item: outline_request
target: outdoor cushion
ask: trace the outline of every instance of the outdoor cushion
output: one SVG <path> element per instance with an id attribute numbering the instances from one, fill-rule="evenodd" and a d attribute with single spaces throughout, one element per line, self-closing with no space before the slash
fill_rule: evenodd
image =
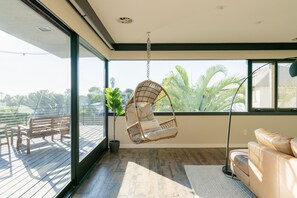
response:
<path id="1" fill-rule="evenodd" d="M 150 140 L 156 140 L 176 135 L 178 131 L 178 128 L 176 127 L 171 127 L 173 128 L 161 129 L 153 131 L 146 131 L 144 135 L 146 135 L 144 136 Z M 142 139 L 141 138 L 140 134 L 137 134 L 133 136 L 132 135 L 131 139 L 136 142 L 138 142 Z"/>
<path id="2" fill-rule="evenodd" d="M 178 131 L 177 127 L 173 127 L 171 128 L 161 129 L 157 130 L 145 131 L 144 136 L 149 139 L 151 140 L 155 140 L 160 139 L 171 136 L 175 136 L 176 135 Z"/>
<path id="3" fill-rule="evenodd" d="M 142 121 L 153 120 L 154 118 L 153 112 L 152 111 L 151 106 L 150 104 L 146 104 L 146 105 L 142 107 L 138 107 L 138 112 L 140 121 Z M 129 105 L 129 106 L 126 111 L 127 121 L 127 125 L 129 126 L 137 122 L 137 116 L 136 114 L 134 105 Z"/>
<path id="4" fill-rule="evenodd" d="M 140 120 L 143 121 L 149 120 L 153 120 L 154 118 L 153 112 L 150 104 L 146 104 L 146 105 L 142 107 L 138 107 L 138 111 Z"/>
<path id="5" fill-rule="evenodd" d="M 161 128 L 158 121 L 155 119 L 151 120 L 140 121 L 141 126 L 144 132 L 152 131 L 161 129 Z"/>

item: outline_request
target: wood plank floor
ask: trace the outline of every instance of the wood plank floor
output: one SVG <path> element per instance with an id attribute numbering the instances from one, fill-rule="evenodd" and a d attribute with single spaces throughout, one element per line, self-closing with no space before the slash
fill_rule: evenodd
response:
<path id="1" fill-rule="evenodd" d="M 119 154 L 112 154 L 108 152 L 104 155 L 103 159 L 98 162 L 86 179 L 77 190 L 74 195 L 74 197 L 99 198 L 113 198 L 117 197 L 124 198 L 144 198 L 148 197 L 153 198 L 171 197 L 170 198 L 178 197 L 182 198 L 195 197 L 192 191 L 184 169 L 184 165 L 223 165 L 225 161 L 225 149 L 221 148 L 191 148 L 184 149 L 180 148 L 174 149 L 141 149 L 120 149 Z"/>
<path id="2" fill-rule="evenodd" d="M 62 188 L 70 182 L 70 164 L 71 160 L 70 155 L 70 139 L 64 138 L 62 143 L 60 140 L 60 136 L 56 135 L 53 142 L 50 137 L 46 137 L 44 141 L 42 138 L 36 138 L 31 141 L 31 154 L 26 154 L 26 147 L 22 147 L 19 151 L 15 147 L 16 138 L 14 141 L 14 145 L 9 146 L 5 145 L 0 146 L 0 197 L 54 197 Z M 79 143 L 80 158 L 83 158 L 92 148 L 103 140 L 103 133 L 102 126 L 80 126 L 80 145 Z"/>

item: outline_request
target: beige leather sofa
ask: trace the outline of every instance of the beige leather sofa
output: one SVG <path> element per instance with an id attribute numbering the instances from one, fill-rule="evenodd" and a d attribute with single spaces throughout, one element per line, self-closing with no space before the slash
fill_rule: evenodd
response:
<path id="1" fill-rule="evenodd" d="M 288 137 L 277 134 L 264 129 L 256 129 L 255 134 L 258 142 L 248 142 L 248 149 L 235 149 L 230 152 L 230 165 L 233 172 L 254 194 L 260 198 L 297 198 L 297 138 Z"/>

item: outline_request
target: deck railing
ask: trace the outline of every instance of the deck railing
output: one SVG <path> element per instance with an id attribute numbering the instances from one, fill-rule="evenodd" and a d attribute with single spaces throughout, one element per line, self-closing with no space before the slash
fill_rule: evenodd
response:
<path id="1" fill-rule="evenodd" d="M 29 114 L 23 113 L 0 113 L 0 124 L 6 124 L 8 128 L 13 127 L 19 125 L 27 125 L 29 118 Z"/>
<path id="2" fill-rule="evenodd" d="M 4 123 L 5 125 L 6 123 L 8 128 L 15 127 L 19 125 L 27 125 L 31 117 L 32 118 L 53 117 L 58 116 L 56 117 L 63 116 L 70 116 L 70 108 L 60 107 L 56 107 L 58 108 L 40 108 L 35 110 L 34 113 L 0 113 L 0 124 Z M 81 125 L 102 125 L 104 118 L 103 120 L 104 115 L 102 111 L 98 110 L 101 107 L 92 105 L 87 105 L 89 106 L 80 106 L 79 115 L 79 120 Z"/>

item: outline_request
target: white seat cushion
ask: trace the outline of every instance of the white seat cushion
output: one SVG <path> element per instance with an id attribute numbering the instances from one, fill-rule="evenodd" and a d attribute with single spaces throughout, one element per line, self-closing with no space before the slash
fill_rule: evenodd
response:
<path id="1" fill-rule="evenodd" d="M 138 112 L 140 122 L 141 121 L 154 120 L 154 115 L 150 104 L 146 104 L 146 105 L 142 107 L 138 107 Z M 130 104 L 127 109 L 126 111 L 127 121 L 127 126 L 129 126 L 137 122 L 137 117 L 134 104 Z"/>
<path id="2" fill-rule="evenodd" d="M 162 129 L 159 124 L 159 122 L 155 119 L 152 120 L 140 121 L 141 126 L 144 132 L 149 131 L 153 131 L 157 130 Z"/>
<path id="3" fill-rule="evenodd" d="M 167 137 L 174 136 L 176 135 L 178 131 L 177 127 L 171 127 L 173 128 L 168 128 L 156 130 L 148 130 L 144 131 L 144 136 L 149 139 L 151 140 L 155 140 Z"/>

